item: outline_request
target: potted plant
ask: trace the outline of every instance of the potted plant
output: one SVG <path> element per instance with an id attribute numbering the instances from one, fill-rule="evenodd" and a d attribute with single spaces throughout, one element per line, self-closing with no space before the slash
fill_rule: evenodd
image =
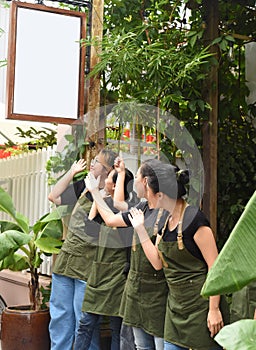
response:
<path id="1" fill-rule="evenodd" d="M 28 291 L 30 299 L 30 305 L 26 305 L 6 307 L 2 315 L 1 342 L 2 350 L 18 349 L 45 350 L 50 349 L 49 334 L 48 335 L 49 312 L 48 307 L 45 306 L 40 289 L 38 269 L 42 262 L 42 254 L 50 255 L 58 253 L 62 243 L 62 222 L 61 217 L 65 214 L 67 207 L 63 206 L 43 216 L 31 227 L 28 218 L 16 211 L 11 197 L 4 189 L 0 187 L 0 210 L 8 215 L 11 220 L 0 220 L 0 270 L 7 269 L 17 271 L 28 270 L 30 274 L 30 280 L 28 286 Z"/>
<path id="2" fill-rule="evenodd" d="M 212 295 L 221 294 L 232 293 L 240 290 L 251 282 L 256 281 L 256 257 L 255 253 L 256 231 L 256 190 L 246 206 L 242 214 L 231 233 L 209 273 L 202 289 L 202 296 L 207 297 Z M 216 335 L 215 340 L 227 350 L 254 350 L 256 342 L 256 320 L 248 319 L 242 319 L 223 327 L 220 332 Z M 244 304 L 248 301 L 244 299 Z"/>

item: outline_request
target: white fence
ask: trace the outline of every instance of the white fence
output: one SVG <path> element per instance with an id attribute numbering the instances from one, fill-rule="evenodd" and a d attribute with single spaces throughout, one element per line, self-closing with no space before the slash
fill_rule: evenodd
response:
<path id="1" fill-rule="evenodd" d="M 48 199 L 49 187 L 47 183 L 47 176 L 45 168 L 47 161 L 51 155 L 55 154 L 55 148 L 49 148 L 14 156 L 0 160 L 0 186 L 4 188 L 12 197 L 16 210 L 29 218 L 29 223 L 33 224 L 42 216 L 51 210 L 51 204 Z M 51 275 L 52 258 L 45 256 L 41 267 L 40 272 L 44 274 Z M 0 219 L 11 219 L 5 214 L 0 212 Z"/>

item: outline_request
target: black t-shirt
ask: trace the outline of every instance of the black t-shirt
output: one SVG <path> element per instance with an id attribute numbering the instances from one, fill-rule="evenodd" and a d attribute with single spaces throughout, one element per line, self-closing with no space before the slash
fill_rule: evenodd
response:
<path id="1" fill-rule="evenodd" d="M 98 237 L 100 230 L 100 225 L 104 222 L 100 214 L 98 212 L 97 215 L 91 220 L 85 219 L 86 224 L 86 228 L 85 230 L 88 236 L 94 237 L 94 240 L 98 239 Z M 130 247 L 132 243 L 132 241 L 133 229 L 129 229 L 124 227 L 118 227 L 118 231 L 123 242 L 121 247 Z M 119 212 L 119 210 L 115 208 L 113 204 L 113 200 L 111 196 L 109 196 L 104 198 L 104 200 L 114 214 L 120 213 Z M 129 202 L 131 201 L 127 200 L 128 207 L 130 208 L 134 202 Z"/>
<path id="2" fill-rule="evenodd" d="M 136 205 L 136 209 L 140 209 L 143 211 L 144 215 L 144 224 L 146 228 L 153 228 L 157 219 L 159 209 L 151 208 L 149 208 L 148 203 L 147 201 L 143 201 Z M 163 211 L 162 215 L 159 220 L 158 222 L 157 229 L 158 230 L 160 231 L 164 225 L 166 219 L 169 214 L 169 212 L 165 211 Z M 129 211 L 127 211 L 122 213 L 122 217 L 127 226 L 130 227 L 132 226 L 128 216 L 129 215 Z M 149 235 L 153 235 L 155 230 L 151 229 L 153 230 L 148 230 Z M 156 236 L 153 236 L 152 239 L 153 243 L 155 242 Z"/>
<path id="3" fill-rule="evenodd" d="M 81 194 L 85 189 L 85 183 L 83 179 L 81 180 L 79 180 L 69 185 L 65 191 L 61 194 L 61 205 L 67 205 L 74 206 L 76 203 Z"/>
<path id="4" fill-rule="evenodd" d="M 136 206 L 137 209 L 141 209 L 144 213 L 144 217 L 146 218 L 150 216 L 154 210 L 149 208 L 148 203 L 147 201 L 140 201 Z M 128 216 L 130 212 L 128 211 L 124 212 L 122 212 L 122 217 L 127 226 L 132 226 L 132 225 Z"/>
<path id="5" fill-rule="evenodd" d="M 194 256 L 200 260 L 205 261 L 200 250 L 194 240 L 194 236 L 197 231 L 201 226 L 205 226 L 210 227 L 210 224 L 204 213 L 197 208 L 192 206 L 188 206 L 185 211 L 182 225 L 183 235 L 183 242 L 188 251 Z M 177 227 L 172 231 L 170 231 L 167 226 L 163 236 L 163 240 L 169 242 L 177 241 Z"/>

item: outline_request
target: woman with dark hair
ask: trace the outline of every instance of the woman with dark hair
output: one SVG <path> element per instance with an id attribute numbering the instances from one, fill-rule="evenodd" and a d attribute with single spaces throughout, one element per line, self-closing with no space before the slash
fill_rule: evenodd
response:
<path id="1" fill-rule="evenodd" d="M 99 323 L 100 315 L 109 316 L 111 333 L 111 350 L 120 350 L 120 332 L 122 320 L 119 314 L 119 308 L 127 276 L 127 264 L 129 260 L 130 250 L 129 248 L 132 240 L 133 229 L 129 228 L 121 228 L 115 229 L 106 227 L 97 211 L 96 205 L 93 205 L 89 214 L 90 224 L 87 222 L 85 229 L 87 235 L 94 234 L 99 230 L 99 239 L 90 275 L 88 279 L 85 295 L 82 308 L 82 313 L 81 317 L 74 349 L 81 350 L 88 350 L 90 346 L 94 330 Z M 115 170 L 111 171 L 105 181 L 105 185 L 104 189 L 107 195 L 104 199 L 106 202 L 115 213 L 119 212 L 119 208 L 127 209 L 135 205 L 138 201 L 133 189 L 134 176 L 129 170 L 124 167 L 118 158 L 115 162 Z"/>
<path id="2" fill-rule="evenodd" d="M 163 350 L 164 346 L 163 336 L 164 334 L 164 318 L 165 314 L 168 289 L 162 269 L 156 270 L 148 260 L 144 252 L 136 234 L 133 236 L 133 242 L 131 252 L 131 264 L 123 294 L 120 309 L 120 314 L 123 319 L 123 324 L 133 327 L 135 345 L 137 350 Z M 161 210 L 154 209 L 148 199 L 147 185 L 148 177 L 152 176 L 152 169 L 156 167 L 162 167 L 162 162 L 152 159 L 142 163 L 136 174 L 135 181 L 135 187 L 138 197 L 147 199 L 146 201 L 141 201 L 136 207 L 144 213 L 145 221 L 145 225 L 150 233 L 153 245 L 155 242 L 158 228 L 162 227 L 163 222 L 160 217 L 164 216 Z M 98 189 L 98 181 L 90 172 L 86 179 L 86 183 L 87 187 L 91 192 L 100 214 L 107 226 L 116 227 L 132 226 L 129 217 L 129 211 L 123 212 L 118 214 L 114 214 L 102 199 Z"/>
<path id="3" fill-rule="evenodd" d="M 213 338 L 225 324 L 224 315 L 228 317 L 228 308 L 224 301 L 223 310 L 220 309 L 220 296 L 212 296 L 208 300 L 203 298 L 200 293 L 208 272 L 218 255 L 215 239 L 209 223 L 202 211 L 195 207 L 188 205 L 183 197 L 186 193 L 186 186 L 189 181 L 188 171 L 183 171 L 169 164 L 162 164 L 162 167 L 153 167 L 151 175 L 147 177 L 148 199 L 154 208 L 162 208 L 169 212 L 164 226 L 158 233 L 156 245 L 151 242 L 144 224 L 144 213 L 139 209 L 131 208 L 129 218 L 137 232 L 146 255 L 154 268 L 159 271 L 163 268 L 169 289 L 166 311 L 164 336 L 165 342 L 165 350 L 184 350 L 189 349 L 206 350 L 221 349 Z"/>

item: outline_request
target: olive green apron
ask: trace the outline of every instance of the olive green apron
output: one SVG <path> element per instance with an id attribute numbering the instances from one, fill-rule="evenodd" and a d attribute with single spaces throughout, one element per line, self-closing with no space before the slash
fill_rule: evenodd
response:
<path id="1" fill-rule="evenodd" d="M 58 274 L 77 279 L 87 280 L 89 276 L 96 249 L 96 245 L 92 243 L 92 238 L 85 233 L 85 221 L 88 213 L 91 207 L 92 203 L 83 193 L 78 200 L 73 210 L 69 223 L 67 235 L 65 240 L 54 264 L 53 273 Z"/>
<path id="2" fill-rule="evenodd" d="M 136 243 L 131 252 L 131 265 L 124 291 L 121 303 L 120 314 L 123 318 L 123 323 L 127 325 L 144 329 L 148 333 L 162 338 L 164 333 L 164 321 L 168 289 L 163 271 L 164 270 L 155 270 L 147 258 L 139 241 L 137 234 L 135 234 Z M 145 219 L 145 225 L 149 233 L 153 234 L 151 239 L 154 244 L 156 236 L 153 233 L 153 227 L 157 217 L 157 210 L 154 215 L 150 215 L 150 220 Z"/>
<path id="3" fill-rule="evenodd" d="M 233 293 L 232 298 L 231 309 L 230 307 L 231 312 L 230 319 L 231 323 L 235 322 L 242 319 L 252 319 L 254 318 L 254 314 L 256 307 L 256 281 L 254 281 L 249 284 L 240 290 L 236 292 Z"/>
<path id="4" fill-rule="evenodd" d="M 97 248 L 90 275 L 87 281 L 87 286 L 82 308 L 82 311 L 84 311 L 107 316 L 119 316 L 119 310 L 122 296 L 126 280 L 126 276 L 124 271 L 127 260 L 127 248 L 114 248 L 110 248 L 112 242 L 118 246 L 123 247 L 118 229 L 113 229 L 102 224 L 101 227 L 99 237 L 99 245 Z M 122 232 L 128 228 L 121 228 Z"/>
<path id="5" fill-rule="evenodd" d="M 159 250 L 164 260 L 165 265 L 164 270 L 169 289 L 166 312 L 164 338 L 165 340 L 174 344 L 195 350 L 208 350 L 217 346 L 217 343 L 210 337 L 210 333 L 207 324 L 207 319 L 209 307 L 209 300 L 202 297 L 200 293 L 206 277 L 208 269 L 206 263 L 196 258 L 186 249 L 182 243 L 182 234 L 178 234 L 176 242 L 165 242 L 161 240 L 158 245 Z M 228 316 L 228 306 L 222 297 L 225 309 L 223 314 L 224 322 Z"/>

